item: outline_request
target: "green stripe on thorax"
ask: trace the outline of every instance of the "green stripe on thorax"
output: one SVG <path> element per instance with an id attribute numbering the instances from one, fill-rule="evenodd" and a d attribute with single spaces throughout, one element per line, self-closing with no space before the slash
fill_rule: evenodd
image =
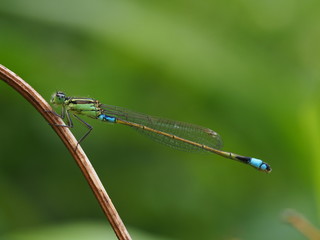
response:
<path id="1" fill-rule="evenodd" d="M 88 98 L 70 98 L 65 104 L 66 108 L 76 114 L 81 114 L 87 116 L 91 118 L 96 118 L 101 114 L 102 114 L 101 108 L 99 107 L 100 103 L 96 100 Z"/>

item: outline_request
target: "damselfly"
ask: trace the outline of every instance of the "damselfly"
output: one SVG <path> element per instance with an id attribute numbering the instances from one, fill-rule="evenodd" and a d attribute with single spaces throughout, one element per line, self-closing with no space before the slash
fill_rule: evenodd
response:
<path id="1" fill-rule="evenodd" d="M 259 159 L 243 156 L 229 152 L 222 151 L 222 141 L 218 133 L 210 129 L 187 123 L 159 118 L 131 111 L 124 108 L 109 105 L 105 105 L 94 99 L 90 98 L 68 97 L 62 92 L 59 91 L 52 95 L 51 102 L 52 104 L 62 106 L 62 111 L 60 116 L 63 120 L 66 116 L 67 121 L 67 125 L 61 125 L 59 126 L 73 128 L 73 123 L 70 114 L 83 123 L 88 129 L 87 133 L 77 142 L 79 143 L 86 138 L 93 128 L 78 116 L 81 115 L 85 116 L 105 122 L 122 124 L 129 126 L 159 142 L 181 150 L 190 151 L 211 152 L 219 155 L 223 157 L 238 161 L 249 165 L 257 169 L 268 173 L 271 172 L 270 166 L 266 163 Z"/>

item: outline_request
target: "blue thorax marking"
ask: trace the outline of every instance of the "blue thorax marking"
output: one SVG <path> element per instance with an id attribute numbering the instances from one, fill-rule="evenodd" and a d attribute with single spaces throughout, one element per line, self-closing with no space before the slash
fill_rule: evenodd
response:
<path id="1" fill-rule="evenodd" d="M 98 120 L 99 118 L 100 120 L 114 123 L 116 122 L 116 118 L 114 117 L 112 117 L 102 114 L 98 116 Z"/>

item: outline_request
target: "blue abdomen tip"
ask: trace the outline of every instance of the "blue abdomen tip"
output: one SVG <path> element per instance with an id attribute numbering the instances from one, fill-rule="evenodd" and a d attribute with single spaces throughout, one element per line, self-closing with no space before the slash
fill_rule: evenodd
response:
<path id="1" fill-rule="evenodd" d="M 271 170 L 270 166 L 266 163 L 265 163 L 261 160 L 256 158 L 252 158 L 251 157 L 250 162 L 249 164 L 256 168 L 266 172 L 270 172 Z"/>

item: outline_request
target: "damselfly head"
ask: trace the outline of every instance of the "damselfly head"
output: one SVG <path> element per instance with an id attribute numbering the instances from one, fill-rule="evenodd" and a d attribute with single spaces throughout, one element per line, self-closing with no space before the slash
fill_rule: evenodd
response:
<path id="1" fill-rule="evenodd" d="M 53 94 L 50 101 L 52 104 L 59 105 L 63 104 L 67 98 L 65 94 L 63 92 L 59 91 L 57 91 L 57 92 Z"/>

